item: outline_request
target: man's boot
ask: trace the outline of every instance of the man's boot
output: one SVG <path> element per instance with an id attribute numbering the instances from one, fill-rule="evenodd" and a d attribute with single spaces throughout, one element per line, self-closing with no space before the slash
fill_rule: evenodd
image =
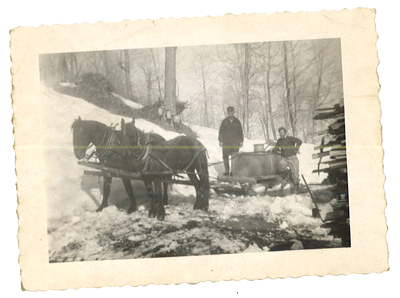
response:
<path id="1" fill-rule="evenodd" d="M 225 169 L 225 171 L 223 175 L 226 176 L 230 175 L 229 174 L 230 168 L 229 163 L 229 159 L 224 159 L 223 161 Z"/>
<path id="2" fill-rule="evenodd" d="M 284 189 L 290 182 L 290 171 L 286 170 L 287 171 L 283 172 L 281 184 L 281 189 Z"/>
<path id="3" fill-rule="evenodd" d="M 298 188 L 299 186 L 298 185 L 294 185 L 292 192 L 292 194 L 296 194 L 297 196 L 298 192 Z"/>
<path id="4" fill-rule="evenodd" d="M 281 189 L 284 189 L 289 183 L 287 179 L 287 177 L 286 177 L 282 179 L 281 184 Z"/>

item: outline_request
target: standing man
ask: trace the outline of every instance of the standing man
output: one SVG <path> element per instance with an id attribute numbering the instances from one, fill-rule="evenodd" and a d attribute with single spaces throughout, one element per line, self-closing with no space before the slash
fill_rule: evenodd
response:
<path id="1" fill-rule="evenodd" d="M 299 139 L 291 136 L 287 136 L 287 132 L 284 127 L 280 127 L 278 130 L 280 137 L 277 142 L 275 146 L 272 150 L 272 152 L 280 153 L 281 159 L 279 162 L 279 171 L 283 176 L 282 188 L 289 183 L 290 179 L 291 178 L 293 182 L 294 186 L 293 193 L 298 194 L 299 178 L 299 161 L 297 157 L 297 154 L 302 143 L 303 142 Z M 291 177 L 289 177 L 290 173 Z"/>
<path id="2" fill-rule="evenodd" d="M 233 106 L 229 106 L 227 109 L 228 116 L 222 121 L 219 131 L 219 144 L 222 148 L 223 155 L 223 159 L 225 170 L 224 175 L 229 175 L 230 171 L 229 161 L 229 157 L 234 153 L 239 151 L 239 148 L 243 146 L 243 141 L 244 139 L 242 127 L 240 120 L 234 116 L 235 111 Z"/>

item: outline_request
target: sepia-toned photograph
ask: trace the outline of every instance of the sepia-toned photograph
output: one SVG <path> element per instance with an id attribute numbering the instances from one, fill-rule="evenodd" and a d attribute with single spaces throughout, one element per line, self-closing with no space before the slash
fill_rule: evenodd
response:
<path id="1" fill-rule="evenodd" d="M 43 54 L 39 56 L 40 78 L 48 130 L 46 134 L 46 161 L 52 165 L 46 175 L 47 213 L 49 262 L 65 262 L 185 256 L 308 249 L 321 249 L 351 246 L 345 127 L 340 38 L 334 39 L 298 40 L 218 45 Z"/>
<path id="2" fill-rule="evenodd" d="M 379 62 L 376 47 L 375 10 L 359 8 L 354 10 L 224 16 L 209 18 L 164 19 L 131 22 L 64 25 L 17 28 L 11 32 L 14 125 L 19 228 L 18 235 L 22 285 L 30 291 L 87 287 L 186 283 L 381 272 L 388 271 L 382 138 L 380 119 L 379 83 L 376 71 Z"/>

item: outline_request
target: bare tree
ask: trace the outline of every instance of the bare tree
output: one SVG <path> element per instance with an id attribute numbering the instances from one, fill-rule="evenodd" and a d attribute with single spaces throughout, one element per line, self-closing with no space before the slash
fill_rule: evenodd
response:
<path id="1" fill-rule="evenodd" d="M 246 137 L 250 138 L 250 120 L 249 122 L 250 114 L 250 81 L 254 75 L 254 73 L 251 73 L 252 63 L 251 57 L 252 53 L 251 45 L 246 43 L 246 44 L 235 45 L 236 58 L 237 60 L 240 79 L 241 90 L 240 95 L 243 109 L 242 111 L 242 115 L 244 130 Z"/>
<path id="2" fill-rule="evenodd" d="M 159 67 L 160 63 L 157 61 L 156 60 L 155 54 L 153 49 L 150 49 L 153 65 L 155 72 L 156 82 L 157 82 L 159 98 L 162 99 L 163 99 L 163 91 L 161 85 L 162 87 L 162 78 L 163 80 L 162 73 Z"/>
<path id="3" fill-rule="evenodd" d="M 174 113 L 176 112 L 176 57 L 177 47 L 166 47 L 165 50 L 165 79 L 164 96 L 165 104 L 167 109 Z"/>
<path id="4" fill-rule="evenodd" d="M 214 59 L 209 51 L 208 47 L 201 47 L 195 51 L 194 56 L 194 61 L 192 69 L 194 73 L 198 79 L 201 90 L 200 94 L 202 95 L 204 112 L 203 115 L 204 120 L 203 124 L 207 127 L 214 127 L 215 123 L 214 114 L 213 92 L 214 92 L 213 86 L 215 79 L 215 74 L 213 68 L 214 63 Z"/>
<path id="5" fill-rule="evenodd" d="M 272 56 L 271 51 L 272 43 L 264 43 L 261 53 L 257 53 L 257 54 L 261 61 L 261 65 L 260 69 L 262 81 L 261 83 L 263 91 L 263 102 L 260 103 L 263 108 L 263 114 L 262 121 L 265 127 L 265 131 L 264 135 L 269 139 L 269 122 L 270 124 L 274 139 L 277 139 L 274 117 L 272 107 L 272 98 L 271 91 L 273 87 L 274 83 L 272 82 L 271 75 L 272 68 L 277 65 L 274 65 L 274 61 L 278 52 L 273 55 Z"/>
<path id="6" fill-rule="evenodd" d="M 148 104 L 152 103 L 151 93 L 152 95 L 152 86 L 154 81 L 155 83 L 155 72 L 153 68 L 151 50 L 145 49 L 143 50 L 139 50 L 135 51 L 136 55 L 135 59 L 136 63 L 142 72 L 144 76 L 146 88 L 146 99 Z"/>
<path id="7" fill-rule="evenodd" d="M 292 130 L 294 136 L 298 135 L 297 134 L 296 128 L 294 120 L 294 116 L 293 109 L 291 101 L 291 88 L 289 80 L 288 62 L 287 55 L 287 42 L 283 41 L 283 49 L 284 65 L 283 63 L 284 70 L 285 84 L 286 92 L 285 96 L 289 117 L 290 123 Z"/>
<path id="8" fill-rule="evenodd" d="M 129 50 L 125 49 L 124 52 L 124 63 L 120 62 L 119 67 L 124 70 L 125 74 L 126 89 L 126 93 L 129 99 L 133 100 L 132 86 L 131 82 L 130 69 L 131 69 L 130 60 Z"/>

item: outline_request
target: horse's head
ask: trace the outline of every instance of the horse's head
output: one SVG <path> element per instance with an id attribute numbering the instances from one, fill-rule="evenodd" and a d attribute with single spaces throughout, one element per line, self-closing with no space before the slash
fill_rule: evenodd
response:
<path id="1" fill-rule="evenodd" d="M 90 142 L 85 131 L 85 126 L 84 124 L 85 122 L 81 120 L 80 116 L 79 118 L 74 121 L 71 127 L 73 131 L 73 143 L 74 153 L 76 157 L 80 160 L 84 158 L 86 154 L 87 149 L 90 144 Z"/>
<path id="2" fill-rule="evenodd" d="M 121 120 L 121 129 L 123 141 L 123 146 L 128 147 L 130 150 L 132 147 L 136 147 L 141 144 L 140 143 L 139 137 L 140 139 L 139 130 L 136 128 L 135 123 L 135 119 L 133 118 L 131 122 L 125 123 L 124 119 Z"/>

